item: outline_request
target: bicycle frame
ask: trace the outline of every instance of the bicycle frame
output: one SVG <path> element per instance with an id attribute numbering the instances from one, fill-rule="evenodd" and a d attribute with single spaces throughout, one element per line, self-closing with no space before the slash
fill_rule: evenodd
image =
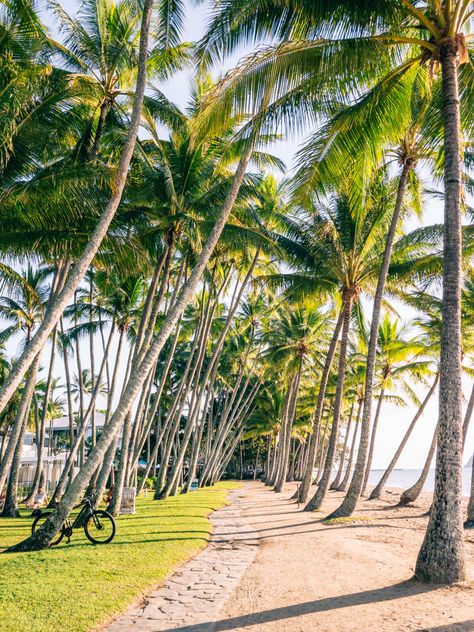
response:
<path id="1" fill-rule="evenodd" d="M 84 503 L 80 503 L 82 504 L 82 509 L 76 517 L 73 523 L 70 528 L 73 530 L 79 528 L 83 526 L 83 519 L 85 515 L 86 514 L 90 514 L 91 510 L 90 506 L 88 502 Z M 78 507 L 81 506 L 81 505 L 76 506 Z"/>
<path id="2" fill-rule="evenodd" d="M 91 498 L 87 498 L 73 508 L 82 507 L 79 513 L 76 517 L 73 523 L 68 519 L 64 522 L 63 529 L 67 537 L 71 536 L 73 530 L 79 528 L 83 527 L 85 519 L 88 519 L 92 514 L 93 516 L 92 502 Z"/>

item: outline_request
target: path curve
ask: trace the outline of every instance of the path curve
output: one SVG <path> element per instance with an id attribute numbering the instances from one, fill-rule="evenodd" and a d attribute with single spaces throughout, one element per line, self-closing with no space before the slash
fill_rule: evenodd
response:
<path id="1" fill-rule="evenodd" d="M 245 504 L 246 489 L 245 484 L 240 488 L 229 492 L 229 505 L 214 512 L 209 516 L 212 526 L 212 533 L 207 547 L 183 566 L 179 567 L 159 588 L 147 594 L 140 605 L 131 607 L 105 628 L 106 632 L 144 631 L 151 632 L 161 632 L 192 627 L 193 632 L 207 632 L 213 629 L 212 621 L 216 620 L 227 599 L 237 586 L 243 574 L 254 560 L 258 545 L 257 533 L 241 514 Z"/>

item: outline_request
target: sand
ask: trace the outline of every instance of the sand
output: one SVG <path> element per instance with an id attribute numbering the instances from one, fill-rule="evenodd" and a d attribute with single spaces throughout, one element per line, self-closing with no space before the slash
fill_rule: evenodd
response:
<path id="1" fill-rule="evenodd" d="M 260 543 L 257 555 L 219 617 L 216 629 L 255 632 L 461 632 L 474 631 L 474 531 L 466 531 L 466 549 L 469 581 L 452 587 L 427 586 L 411 581 L 415 560 L 425 532 L 427 517 L 423 515 L 430 505 L 430 494 L 424 494 L 414 506 L 401 509 L 388 508 L 398 500 L 400 490 L 387 490 L 379 501 L 362 501 L 355 513 L 353 522 L 330 526 L 321 523 L 320 519 L 341 502 L 342 494 L 330 491 L 322 512 L 314 513 L 302 512 L 290 498 L 296 487 L 288 483 L 284 494 L 276 494 L 259 483 L 245 483 L 246 503 L 243 513 L 250 525 L 257 530 Z"/>

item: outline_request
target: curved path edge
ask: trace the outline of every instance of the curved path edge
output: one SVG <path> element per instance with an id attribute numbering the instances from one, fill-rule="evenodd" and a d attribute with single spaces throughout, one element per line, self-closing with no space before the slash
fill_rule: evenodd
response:
<path id="1" fill-rule="evenodd" d="M 150 632 L 161 632 L 186 628 L 192 625 L 193 632 L 212 632 L 213 624 L 230 595 L 237 586 L 243 574 L 255 558 L 258 546 L 257 533 L 243 517 L 242 512 L 244 505 L 245 485 L 228 493 L 229 504 L 209 515 L 212 531 L 207 547 L 164 581 L 162 586 L 144 595 L 141 605 L 131 607 L 103 629 L 107 632 L 143 631 Z"/>

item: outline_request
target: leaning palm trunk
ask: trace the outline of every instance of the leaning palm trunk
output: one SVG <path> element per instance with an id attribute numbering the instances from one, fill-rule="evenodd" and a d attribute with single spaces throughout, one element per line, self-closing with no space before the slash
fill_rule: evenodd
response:
<path id="1" fill-rule="evenodd" d="M 439 373 L 437 373 L 434 381 L 424 400 L 412 420 L 391 461 L 380 480 L 374 488 L 369 496 L 369 500 L 378 499 L 386 483 L 397 463 L 409 438 L 411 435 L 418 420 L 422 415 L 428 403 L 436 389 L 439 379 Z"/>
<path id="2" fill-rule="evenodd" d="M 116 410 L 106 425 L 98 442 L 91 452 L 87 461 L 69 487 L 59 505 L 39 531 L 9 550 L 21 551 L 42 549 L 48 546 L 54 536 L 58 531 L 76 503 L 105 454 L 109 446 L 122 424 L 159 354 L 193 295 L 232 210 L 250 160 L 252 151 L 252 143 L 248 142 L 241 158 L 220 214 L 206 241 L 193 269 L 187 280 L 183 285 L 176 301 L 168 311 L 161 328 L 153 340 L 143 360 L 138 366 L 135 362 Z M 146 31 L 143 38 L 146 51 L 149 16 L 143 20 L 142 31 Z M 145 5 L 145 12 L 150 12 L 152 2 L 148 1 Z"/>
<path id="3" fill-rule="evenodd" d="M 376 437 L 385 391 L 383 387 L 379 395 L 379 399 L 377 405 L 376 412 L 373 424 L 368 455 L 365 471 L 362 489 L 361 490 L 361 495 L 364 495 L 367 487 L 369 476 L 372 465 Z"/>
<path id="4" fill-rule="evenodd" d="M 131 434 L 131 412 L 128 412 L 123 426 L 123 430 L 121 448 L 121 454 L 115 487 L 112 499 L 107 508 L 108 512 L 115 516 L 119 515 L 122 502 L 123 491 L 125 484 L 126 473 L 128 457 L 128 446 Z"/>
<path id="5" fill-rule="evenodd" d="M 315 511 L 319 509 L 326 495 L 333 467 L 337 441 L 339 430 L 339 423 L 344 390 L 345 375 L 347 359 L 347 350 L 354 295 L 352 289 L 346 289 L 344 293 L 343 323 L 339 356 L 338 373 L 332 425 L 325 461 L 323 473 L 317 490 L 310 502 L 305 506 L 305 511 Z"/>
<path id="6" fill-rule="evenodd" d="M 97 508 L 103 496 L 106 489 L 108 479 L 114 471 L 113 468 L 115 455 L 119 438 L 118 434 L 117 434 L 108 448 L 106 452 L 102 463 L 100 467 L 100 470 L 95 483 L 95 502 Z"/>
<path id="7" fill-rule="evenodd" d="M 291 382 L 286 392 L 282 408 L 280 428 L 278 434 L 278 440 L 276 448 L 275 461 L 274 469 L 269 484 L 274 487 L 278 479 L 281 467 L 283 453 L 284 451 L 286 423 L 290 401 L 291 389 Z"/>
<path id="8" fill-rule="evenodd" d="M 315 485 L 319 480 L 321 476 L 322 472 L 323 464 L 325 458 L 327 441 L 326 442 L 329 426 L 331 407 L 329 407 L 328 411 L 328 415 L 318 442 L 319 453 L 319 457 L 316 475 L 314 478 Z"/>
<path id="9" fill-rule="evenodd" d="M 422 471 L 419 478 L 413 486 L 403 492 L 398 503 L 400 505 L 405 505 L 414 502 L 418 497 L 422 491 L 428 475 L 434 455 L 436 450 L 439 424 L 438 426 L 437 424 L 433 437 Z"/>
<path id="10" fill-rule="evenodd" d="M 463 423 L 462 432 L 463 449 L 464 449 L 467 433 L 472 415 L 474 408 L 474 383 L 471 389 L 470 396 L 466 410 Z"/>
<path id="11" fill-rule="evenodd" d="M 78 427 L 77 434 L 69 452 L 67 459 L 49 504 L 50 507 L 54 507 L 63 494 L 67 484 L 69 476 L 73 472 L 75 460 L 79 449 L 82 444 L 88 425 L 90 415 L 95 407 L 95 402 L 99 392 L 103 371 L 107 361 L 114 332 L 114 326 L 112 326 L 109 336 L 96 383 L 96 386 L 91 398 L 88 408 L 83 418 Z M 121 346 L 121 339 L 120 337 L 117 353 L 116 367 L 113 373 L 116 373 L 117 364 Z"/>
<path id="12" fill-rule="evenodd" d="M 22 450 L 23 446 L 23 442 L 28 422 L 29 410 L 27 416 L 23 422 L 19 439 L 15 450 L 9 475 L 5 500 L 3 509 L 0 515 L 3 517 L 8 517 L 15 518 L 19 517 L 18 500 L 18 484 Z"/>
<path id="13" fill-rule="evenodd" d="M 72 448 L 74 441 L 74 419 L 72 399 L 71 388 L 71 382 L 67 346 L 65 345 L 63 339 L 62 345 L 63 357 L 63 361 L 66 383 L 66 392 L 69 427 L 69 435 L 70 447 Z M 60 326 L 61 334 L 64 338 L 64 322 L 62 317 L 60 320 Z"/>
<path id="14" fill-rule="evenodd" d="M 340 455 L 339 465 L 336 477 L 330 486 L 329 490 L 337 490 L 340 484 L 344 467 L 346 456 L 348 443 L 351 429 L 352 425 L 352 421 L 354 408 L 354 401 L 351 404 L 347 426 L 343 446 Z"/>
<path id="15" fill-rule="evenodd" d="M 445 195 L 442 324 L 440 362 L 439 423 L 434 498 L 426 534 L 418 556 L 415 572 L 416 577 L 423 581 L 448 584 L 461 581 L 465 578 L 464 542 L 462 508 L 462 441 L 461 323 L 462 250 L 461 211 L 462 182 L 461 167 L 460 115 L 458 81 L 459 43 L 449 38 L 440 48 L 442 77 L 444 133 L 444 183 Z"/>
<path id="16" fill-rule="evenodd" d="M 296 412 L 296 407 L 303 366 L 303 358 L 301 355 L 298 371 L 292 393 L 286 425 L 285 440 L 284 452 L 282 458 L 282 464 L 279 476 L 275 486 L 275 492 L 282 493 L 287 479 L 289 468 L 290 451 L 291 441 L 291 434 Z"/>
<path id="17" fill-rule="evenodd" d="M 137 77 L 133 107 L 127 137 L 122 152 L 119 164 L 111 188 L 111 194 L 108 202 L 83 252 L 69 273 L 65 284 L 61 291 L 51 303 L 40 326 L 12 370 L 0 391 L 0 413 L 5 408 L 34 359 L 43 348 L 50 334 L 73 297 L 76 290 L 84 277 L 104 238 L 114 217 L 121 200 L 141 121 L 141 114 L 146 84 L 149 29 L 152 14 L 153 0 L 145 0 L 143 7 Z"/>
<path id="18" fill-rule="evenodd" d="M 367 360 L 363 411 L 359 446 L 355 468 L 349 489 L 343 502 L 340 507 L 330 514 L 329 518 L 343 517 L 350 516 L 354 511 L 362 489 L 369 445 L 376 357 L 379 325 L 383 297 L 400 213 L 402 208 L 409 173 L 413 167 L 413 162 L 412 158 L 406 158 L 400 176 L 394 210 L 387 236 L 385 248 L 377 283 L 373 306 Z"/>
<path id="19" fill-rule="evenodd" d="M 178 434 L 182 413 L 191 387 L 193 387 L 192 395 L 193 399 L 189 407 L 190 412 L 188 419 L 193 415 L 193 405 L 198 387 L 198 377 L 194 378 L 200 369 L 204 355 L 207 336 L 212 320 L 210 317 L 210 309 L 201 310 L 198 330 L 193 342 L 174 402 L 168 414 L 166 422 L 166 436 L 161 454 L 161 465 L 159 475 L 156 480 L 154 496 L 155 500 L 161 499 L 166 487 L 166 479 L 168 471 L 168 466 L 172 450 L 175 445 L 175 440 Z"/>
<path id="20" fill-rule="evenodd" d="M 356 424 L 354 430 L 351 446 L 349 457 L 345 473 L 342 481 L 340 485 L 338 486 L 337 491 L 346 491 L 349 480 L 351 473 L 357 439 L 359 433 L 360 423 L 360 416 L 361 416 L 363 400 L 359 400 L 358 409 L 356 417 Z"/>
<path id="21" fill-rule="evenodd" d="M 51 344 L 51 352 L 46 387 L 44 397 L 42 413 L 40 418 L 39 437 L 39 441 L 37 447 L 37 460 L 32 488 L 24 502 L 28 505 L 33 499 L 39 487 L 41 477 L 43 470 L 44 450 L 45 428 L 52 383 L 55 359 L 57 339 L 57 327 L 55 327 Z M 52 436 L 50 436 L 50 444 L 52 440 Z"/>
<path id="22" fill-rule="evenodd" d="M 6 438 L 7 433 L 9 428 L 8 424 L 3 430 L 1 443 L 0 446 L 0 463 L 3 459 L 7 443 Z"/>
<path id="23" fill-rule="evenodd" d="M 2 514 L 4 516 L 14 517 L 18 516 L 17 495 L 18 479 L 24 435 L 28 424 L 29 414 L 39 368 L 40 359 L 38 355 L 29 370 L 24 387 L 20 404 L 15 422 L 20 429 L 15 446 L 12 446 L 10 441 L 7 451 L 12 448 L 12 456 L 9 468 L 9 480 L 5 502 Z M 4 482 L 0 484 L 0 490 L 3 489 Z"/>
<path id="24" fill-rule="evenodd" d="M 234 436 L 239 435 L 245 421 L 248 416 L 249 412 L 252 408 L 261 385 L 261 383 L 258 379 L 255 384 L 251 389 L 239 410 L 237 415 L 232 417 L 230 423 L 228 422 L 226 429 L 222 437 L 222 441 L 218 446 L 214 446 L 213 452 L 209 460 L 207 474 L 201 476 L 200 485 L 213 484 L 219 475 L 218 472 L 224 459 L 223 454 L 228 448 L 229 443 L 228 438 L 232 433 L 232 428 L 234 432 Z"/>
<path id="25" fill-rule="evenodd" d="M 259 256 L 259 249 L 257 249 L 255 257 L 237 293 L 237 285 L 226 320 L 224 327 L 219 337 L 208 366 L 203 376 L 200 394 L 198 401 L 195 407 L 196 413 L 198 413 L 204 390 L 207 389 L 207 393 L 203 411 L 209 411 L 209 420 L 212 407 L 212 400 L 211 396 L 213 392 L 220 359 L 222 355 L 225 338 L 230 327 L 236 310 L 240 303 L 245 289 L 250 279 Z M 186 484 L 183 488 L 184 493 L 189 491 L 191 483 L 196 474 L 201 442 L 205 424 L 205 414 L 200 424 L 195 430 L 193 447 L 188 476 Z M 251 344 L 253 340 L 253 331 L 252 333 L 246 355 L 233 390 L 232 395 L 224 410 L 223 417 L 227 418 L 231 408 L 234 403 L 240 386 L 244 371 L 246 360 L 250 351 Z M 223 284 L 216 297 L 216 308 L 217 306 L 217 301 L 224 286 Z M 212 314 L 216 311 L 214 307 Z M 227 284 L 227 278 L 224 283 Z"/>
<path id="26" fill-rule="evenodd" d="M 24 429 L 24 424 L 27 417 L 34 391 L 39 368 L 40 358 L 38 355 L 31 367 L 27 376 L 18 410 L 13 424 L 9 441 L 2 461 L 0 465 L 0 491 L 4 486 L 10 470 L 16 448 Z"/>
<path id="27" fill-rule="evenodd" d="M 470 494 L 467 511 L 467 518 L 465 524 L 464 522 L 464 527 L 470 529 L 474 528 L 474 454 L 473 452 L 472 459 L 471 484 L 470 490 Z"/>
<path id="28" fill-rule="evenodd" d="M 180 323 L 178 322 L 170 350 L 160 379 L 160 383 L 158 389 L 155 393 L 153 404 L 150 411 L 147 414 L 142 434 L 134 454 L 134 465 L 138 462 L 139 456 L 146 440 L 150 436 L 151 428 L 158 410 L 163 392 L 174 356 L 179 336 L 180 328 Z M 156 458 L 165 429 L 164 423 L 160 433 L 156 435 L 156 442 L 152 453 L 147 460 L 147 464 L 142 481 L 144 484 L 148 476 L 153 462 Z M 138 495 L 143 487 L 141 483 L 136 493 Z"/>
<path id="29" fill-rule="evenodd" d="M 337 347 L 337 343 L 342 325 L 343 319 L 343 313 L 341 309 L 333 334 L 326 357 L 325 363 L 320 382 L 318 395 L 312 427 L 312 434 L 311 434 L 306 467 L 301 485 L 299 487 L 299 495 L 298 499 L 300 503 L 306 503 L 312 480 L 320 429 L 321 420 L 325 398 L 327 385 Z"/>

